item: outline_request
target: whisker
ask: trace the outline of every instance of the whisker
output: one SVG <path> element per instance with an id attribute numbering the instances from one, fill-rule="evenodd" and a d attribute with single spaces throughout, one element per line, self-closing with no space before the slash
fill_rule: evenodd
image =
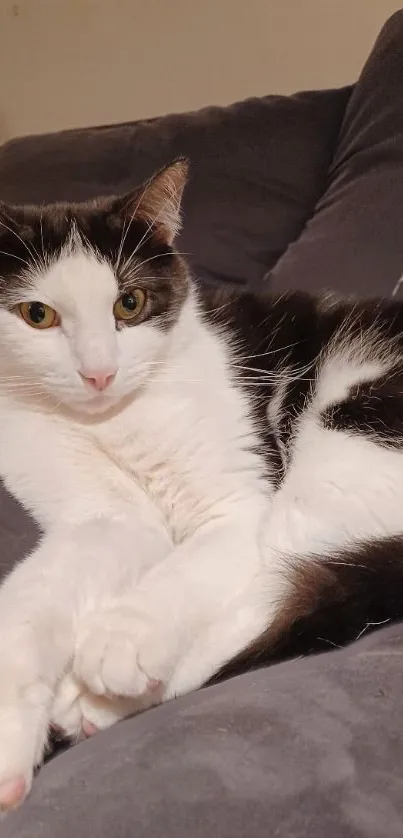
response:
<path id="1" fill-rule="evenodd" d="M 150 377 L 149 380 L 155 383 L 164 383 L 168 386 L 175 383 L 206 383 L 209 379 L 207 375 L 203 378 L 191 379 L 186 378 L 176 379 L 170 378 L 168 371 L 166 376 L 158 378 Z M 237 379 L 237 383 L 243 386 L 261 388 L 266 386 L 267 387 L 274 382 L 270 379 L 260 379 L 243 377 Z"/>
<path id="2" fill-rule="evenodd" d="M 64 402 L 63 403 L 63 399 L 60 399 L 59 401 L 55 403 L 52 410 L 48 411 L 51 414 L 49 415 L 54 415 L 54 414 Z M 50 400 L 50 398 L 47 399 Z"/>
<path id="3" fill-rule="evenodd" d="M 270 350 L 266 352 L 253 354 L 252 355 L 244 356 L 244 360 L 253 360 L 259 358 L 267 357 L 280 352 L 283 352 L 296 346 L 299 345 L 300 341 L 296 341 L 287 345 L 278 347 L 278 348 Z"/>
<path id="4" fill-rule="evenodd" d="M 0 386 L 4 385 L 5 390 L 9 391 L 14 390 L 26 391 L 35 389 L 36 390 L 43 389 L 41 385 L 35 384 L 29 384 L 31 383 L 24 384 L 24 382 L 0 382 Z"/>
<path id="5" fill-rule="evenodd" d="M 35 249 L 32 250 L 28 245 L 17 232 L 4 223 L 5 222 L 0 221 L 0 225 L 6 229 L 18 239 L 25 248 L 36 266 L 38 268 L 38 263 L 35 257 Z"/>
<path id="6" fill-rule="evenodd" d="M 43 207 L 41 207 L 40 220 L 40 228 L 41 244 L 42 254 L 43 264 L 46 269 L 48 263 L 47 258 L 45 251 L 44 245 L 43 230 Z"/>
<path id="7" fill-rule="evenodd" d="M 132 256 L 136 255 L 142 245 L 143 245 L 151 238 L 154 226 L 162 214 L 174 195 L 174 191 L 172 191 L 172 194 L 168 194 L 165 201 L 152 221 L 150 221 L 145 232 L 140 240 L 136 246 Z"/>
<path id="8" fill-rule="evenodd" d="M 273 377 L 274 375 L 278 376 L 275 370 L 266 370 L 258 368 L 243 365 L 239 364 L 234 364 L 234 369 L 239 370 L 246 371 L 262 375 L 269 377 Z"/>
<path id="9" fill-rule="evenodd" d="M 155 378 L 153 377 L 148 380 L 152 383 L 165 384 L 169 386 L 177 384 L 197 384 L 202 383 L 208 379 L 182 379 L 160 378 Z"/>
<path id="10" fill-rule="evenodd" d="M 368 629 L 382 625 L 383 625 L 389 622 L 393 618 L 387 618 L 385 619 L 380 621 L 368 622 L 359 633 L 356 638 L 356 640 L 360 639 L 367 631 Z"/>
<path id="11" fill-rule="evenodd" d="M 132 223 L 138 210 L 145 195 L 148 187 L 146 186 L 141 194 L 133 212 L 127 225 L 125 230 L 125 222 L 122 229 L 122 235 L 120 244 L 115 264 L 115 270 L 117 270 L 119 266 L 125 242 Z"/>
<path id="12" fill-rule="evenodd" d="M 166 256 L 170 256 L 174 257 L 175 255 L 184 256 L 192 255 L 193 254 L 183 252 L 179 252 L 175 250 L 173 250 L 161 254 L 157 254 L 143 261 L 136 264 L 136 268 L 134 272 L 134 276 L 136 275 L 136 271 L 140 271 L 143 266 L 148 263 L 156 259 L 162 258 Z M 158 279 L 158 277 L 155 278 Z"/>
<path id="13" fill-rule="evenodd" d="M 34 381 L 26 380 L 22 375 L 20 379 L 16 378 L 9 378 L 11 379 L 4 378 L 0 378 L 0 383 L 3 383 L 9 385 L 14 383 L 20 385 L 31 386 L 35 385 L 36 386 L 42 386 L 42 383 L 38 381 L 38 382 Z"/>
<path id="14" fill-rule="evenodd" d="M 1 254 L 17 260 L 21 262 L 29 267 L 29 262 L 21 257 L 18 256 L 14 254 L 1 250 L 0 253 Z"/>
<path id="15" fill-rule="evenodd" d="M 139 241 L 134 250 L 132 256 L 133 257 L 136 255 L 142 245 L 144 244 L 151 238 L 154 226 L 164 209 L 166 204 L 163 205 L 153 220 L 148 224 L 145 232 Z"/>

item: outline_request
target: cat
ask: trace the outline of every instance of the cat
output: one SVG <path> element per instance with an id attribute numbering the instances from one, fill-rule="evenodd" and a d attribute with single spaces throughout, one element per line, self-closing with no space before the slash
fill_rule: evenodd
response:
<path id="1" fill-rule="evenodd" d="M 43 533 L 38 547 L 15 567 L 0 587 L 0 806 L 5 810 L 20 804 L 31 788 L 34 768 L 42 762 L 51 727 L 79 739 L 145 708 L 249 668 L 342 645 L 385 622 L 403 618 L 401 587 L 403 579 L 403 305 L 392 301 L 361 302 L 295 292 L 279 295 L 210 287 L 195 280 L 175 246 L 189 166 L 179 158 L 129 195 L 103 198 L 74 205 L 0 207 L 0 473 L 6 487 L 35 519 Z"/>

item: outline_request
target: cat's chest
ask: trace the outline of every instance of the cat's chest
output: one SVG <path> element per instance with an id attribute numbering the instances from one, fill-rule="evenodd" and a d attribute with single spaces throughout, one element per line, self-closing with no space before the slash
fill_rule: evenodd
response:
<path id="1" fill-rule="evenodd" d="M 91 431 L 91 439 L 109 470 L 113 471 L 115 484 L 120 486 L 128 498 L 139 488 L 144 492 L 166 522 L 174 540 L 178 541 L 193 528 L 200 524 L 216 496 L 218 463 L 214 441 L 211 434 L 203 449 L 201 438 L 203 434 L 203 421 L 195 418 L 185 401 L 170 405 L 165 403 L 164 408 L 158 403 L 150 402 L 145 410 L 139 405 Z"/>
<path id="2" fill-rule="evenodd" d="M 141 488 L 163 517 L 175 542 L 210 519 L 212 515 L 226 514 L 228 505 L 232 508 L 235 501 L 267 493 L 264 462 L 257 450 L 255 429 L 243 404 L 233 390 L 223 396 L 221 388 L 215 399 L 196 398 L 193 391 L 167 393 L 165 389 L 136 402 L 92 431 L 95 444 L 116 471 L 130 492 L 131 485 Z"/>

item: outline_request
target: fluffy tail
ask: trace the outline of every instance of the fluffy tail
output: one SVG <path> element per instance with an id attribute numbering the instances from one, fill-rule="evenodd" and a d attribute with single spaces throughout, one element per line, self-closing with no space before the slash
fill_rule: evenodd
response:
<path id="1" fill-rule="evenodd" d="M 291 565 L 289 572 L 291 592 L 279 610 L 276 618 L 261 636 L 221 669 L 212 681 L 216 682 L 242 672 L 264 667 L 289 659 L 318 653 L 345 646 L 365 634 L 403 619 L 403 535 L 388 538 L 363 542 L 355 548 L 350 548 L 322 557 L 315 556 L 301 559 Z"/>

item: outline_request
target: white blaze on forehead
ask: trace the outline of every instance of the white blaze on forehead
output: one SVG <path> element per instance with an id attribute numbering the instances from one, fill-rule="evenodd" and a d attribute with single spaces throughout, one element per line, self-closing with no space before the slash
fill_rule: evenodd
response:
<path id="1" fill-rule="evenodd" d="M 83 313 L 96 316 L 110 310 L 118 294 L 118 285 L 112 267 L 107 261 L 97 257 L 94 253 L 80 248 L 62 255 L 58 260 L 50 264 L 48 268 L 36 276 L 31 287 L 37 290 L 39 300 L 48 304 L 55 308 L 61 315 L 76 316 Z"/>
<path id="2" fill-rule="evenodd" d="M 113 307 L 119 292 L 117 282 L 111 265 L 105 260 L 97 258 L 95 254 L 81 248 L 67 252 L 40 274 L 34 277 L 29 293 L 30 297 L 51 306 L 60 316 L 62 329 L 70 343 L 71 349 L 79 364 L 86 368 L 99 369 L 117 365 L 117 349 L 116 332 Z"/>

